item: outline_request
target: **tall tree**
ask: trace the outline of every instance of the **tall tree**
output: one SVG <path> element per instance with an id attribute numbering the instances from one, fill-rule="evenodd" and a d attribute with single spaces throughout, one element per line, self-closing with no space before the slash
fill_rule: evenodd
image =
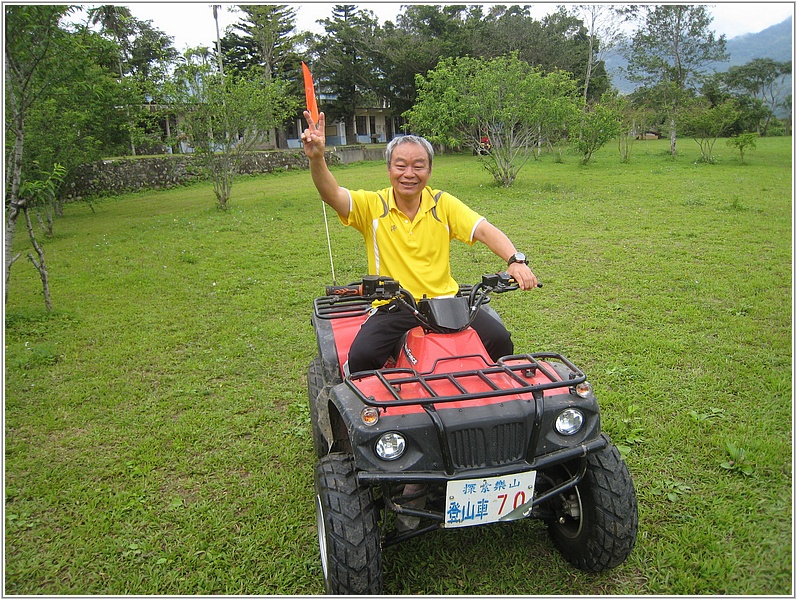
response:
<path id="1" fill-rule="evenodd" d="M 442 58 L 468 56 L 491 59 L 517 52 L 520 59 L 547 72 L 562 70 L 572 73 L 580 81 L 584 81 L 589 53 L 586 29 L 578 17 L 559 10 L 538 22 L 531 15 L 529 6 L 482 5 L 434 5 L 413 4 L 404 6 L 396 24 L 386 22 L 377 40 L 377 47 L 368 50 L 375 60 L 381 79 L 381 96 L 388 98 L 396 114 L 410 109 L 416 96 L 415 75 L 432 71 Z M 596 60 L 590 74 L 590 84 L 586 87 L 590 99 L 597 99 L 610 85 L 602 60 Z"/>
<path id="2" fill-rule="evenodd" d="M 613 5 L 599 4 L 591 4 L 574 6 L 575 14 L 583 20 L 587 31 L 587 46 L 588 50 L 586 64 L 586 69 L 583 90 L 585 104 L 590 95 L 590 85 L 594 72 L 603 64 L 607 53 L 621 44 L 623 39 L 622 29 L 623 15 Z"/>
<path id="3" fill-rule="evenodd" d="M 4 50 L 6 93 L 6 129 L 10 133 L 7 148 L 5 251 L 5 300 L 7 302 L 11 268 L 17 258 L 13 254 L 13 243 L 18 217 L 23 213 L 27 219 L 27 199 L 20 193 L 25 180 L 23 173 L 26 129 L 26 119 L 32 108 L 47 99 L 53 87 L 71 76 L 64 50 L 68 42 L 66 34 L 59 26 L 60 20 L 71 11 L 69 7 L 52 5 L 10 5 L 6 7 Z"/>
<path id="4" fill-rule="evenodd" d="M 398 26 L 403 30 L 417 37 L 417 41 L 428 40 L 433 41 L 440 57 L 458 57 L 472 53 L 474 25 L 482 21 L 482 9 L 477 6 L 470 7 L 455 4 L 443 5 L 410 4 L 404 6 L 404 11 L 398 17 Z"/>
<path id="5" fill-rule="evenodd" d="M 297 39 L 294 35 L 295 30 L 296 10 L 288 5 L 238 5 L 242 16 L 234 26 L 229 28 L 227 33 L 221 41 L 221 47 L 229 66 L 241 73 L 254 69 L 258 71 L 264 80 L 269 81 L 275 78 L 285 79 L 292 76 L 290 66 L 293 61 Z M 278 131 L 275 127 L 268 135 L 273 147 L 279 147 Z"/>
<path id="6" fill-rule="evenodd" d="M 783 101 L 785 97 L 783 86 L 785 78 L 792 73 L 792 61 L 776 61 L 770 58 L 756 58 L 743 65 L 730 67 L 726 73 L 721 76 L 722 81 L 735 96 L 747 95 L 759 101 L 768 109 L 762 122 L 757 123 L 757 127 L 759 135 L 765 135 L 770 121 L 776 110 Z"/>
<path id="7" fill-rule="evenodd" d="M 121 80 L 126 74 L 127 70 L 125 66 L 130 54 L 129 36 L 132 30 L 131 26 L 133 19 L 131 12 L 127 7 L 112 5 L 102 5 L 88 10 L 88 20 L 93 25 L 100 25 L 102 31 L 106 33 L 117 43 L 119 50 L 117 57 L 118 73 Z"/>
<path id="8" fill-rule="evenodd" d="M 539 31 L 539 23 L 530 16 L 530 6 L 519 7 L 515 6 L 507 7 L 503 5 L 495 5 L 490 7 L 482 21 L 480 34 L 473 38 L 473 55 L 485 58 L 494 58 L 505 53 L 518 52 L 521 56 L 528 46 L 534 44 L 534 37 Z"/>
<path id="9" fill-rule="evenodd" d="M 151 21 L 142 21 L 135 18 L 127 7 L 114 5 L 101 5 L 88 10 L 88 25 L 100 26 L 100 33 L 116 45 L 116 69 L 120 86 L 127 89 L 131 98 L 124 106 L 127 120 L 123 128 L 128 132 L 130 153 L 135 156 L 142 148 L 145 152 L 155 144 L 161 145 L 164 131 L 168 135 L 168 119 L 161 128 L 161 121 L 168 118 L 168 111 L 154 109 L 158 104 L 159 90 L 171 65 L 178 55 L 173 46 L 173 39 L 151 25 Z"/>
<path id="10" fill-rule="evenodd" d="M 131 126 L 138 151 L 145 153 L 159 151 L 171 135 L 171 124 L 176 117 L 163 100 L 163 90 L 170 72 L 179 54 L 173 46 L 173 38 L 153 27 L 151 21 L 143 21 L 133 18 L 128 68 L 129 74 L 127 79 L 134 99 L 130 102 L 135 109 L 132 113 L 133 122 Z"/>
<path id="11" fill-rule="evenodd" d="M 415 80 L 416 74 L 424 74 L 435 67 L 444 56 L 459 56 L 462 44 L 458 37 L 462 22 L 461 17 L 462 7 L 419 5 L 404 6 L 404 12 L 398 16 L 397 26 L 388 20 L 373 39 L 373 46 L 368 48 L 368 54 L 375 68 L 374 88 L 379 98 L 384 98 L 393 110 L 394 114 L 399 115 L 412 107 L 416 94 Z M 454 48 L 458 49 L 453 55 L 449 52 Z"/>
<path id="12" fill-rule="evenodd" d="M 520 59 L 547 72 L 561 70 L 573 74 L 587 92 L 589 98 L 597 100 L 609 87 L 609 80 L 602 61 L 590 46 L 592 39 L 584 23 L 577 14 L 569 14 L 563 6 L 538 21 L 531 16 L 529 6 L 491 6 L 482 23 L 473 28 L 471 55 L 487 58 L 494 58 L 516 50 Z M 589 75 L 589 84 L 585 81 Z"/>
<path id="13" fill-rule="evenodd" d="M 252 67 L 260 68 L 264 78 L 268 80 L 279 76 L 284 69 L 286 60 L 294 50 L 296 42 L 294 38 L 296 15 L 296 9 L 288 5 L 237 5 L 242 16 L 233 26 L 222 41 L 222 47 L 226 57 L 240 70 Z"/>
<path id="14" fill-rule="evenodd" d="M 704 68 L 713 63 L 727 59 L 725 36 L 716 37 L 710 26 L 713 19 L 704 5 L 666 5 L 645 5 L 630 8 L 631 14 L 641 15 L 639 27 L 634 34 L 630 46 L 628 70 L 631 80 L 659 89 L 669 121 L 671 154 L 676 156 L 677 129 L 676 116 L 679 108 L 693 90 L 697 88 L 704 76 Z"/>
<path id="15" fill-rule="evenodd" d="M 328 89 L 335 98 L 327 103 L 328 122 L 338 118 L 345 123 L 347 143 L 352 143 L 356 138 L 355 109 L 359 106 L 377 101 L 372 93 L 374 86 L 374 63 L 367 50 L 374 46 L 373 39 L 377 36 L 378 21 L 372 12 L 360 9 L 355 5 L 334 5 L 332 12 L 332 16 L 321 21 L 326 33 L 317 42 L 318 63 L 314 71 L 323 89 Z"/>
<path id="16" fill-rule="evenodd" d="M 131 30 L 132 15 L 128 7 L 112 5 L 102 5 L 88 10 L 88 19 L 91 24 L 101 26 L 101 30 L 109 35 L 118 45 L 117 62 L 118 66 L 119 82 L 123 81 L 126 75 L 126 64 L 130 51 L 129 37 Z M 130 130 L 130 149 L 132 155 L 137 155 L 132 123 L 128 125 Z M 129 118 L 131 114 L 131 108 L 127 106 L 126 111 Z"/>
<path id="17" fill-rule="evenodd" d="M 128 120 L 125 107 L 137 102 L 137 94 L 133 86 L 120 84 L 116 70 L 116 44 L 81 24 L 76 24 L 76 30 L 64 35 L 64 45 L 60 50 L 59 62 L 53 65 L 59 72 L 46 74 L 49 84 L 46 96 L 27 110 L 25 125 L 25 149 L 23 161 L 23 173 L 50 172 L 55 164 L 61 164 L 67 171 L 67 183 L 78 166 L 108 156 L 118 156 L 129 152 Z"/>

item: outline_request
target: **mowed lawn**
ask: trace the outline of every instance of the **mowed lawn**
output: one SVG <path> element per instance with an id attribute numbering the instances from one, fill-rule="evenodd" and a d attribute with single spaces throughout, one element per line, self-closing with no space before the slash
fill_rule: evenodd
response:
<path id="1" fill-rule="evenodd" d="M 67 206 L 51 240 L 43 238 L 55 311 L 46 314 L 38 275 L 24 256 L 13 267 L 5 314 L 5 594 L 35 595 L 321 594 L 323 589 L 315 528 L 312 451 L 305 375 L 317 348 L 309 319 L 313 300 L 332 280 L 322 205 L 306 171 L 238 179 L 228 212 L 216 210 L 210 183 L 128 195 Z M 626 564 L 604 574 L 584 574 L 572 568 L 556 553 L 541 523 L 524 522 L 436 533 L 384 551 L 387 594 L 661 594 L 792 595 L 792 139 L 771 137 L 746 155 L 746 164 L 720 140 L 715 147 L 718 164 L 699 164 L 697 144 L 683 138 L 677 160 L 668 158 L 668 141 L 636 142 L 630 164 L 621 164 L 615 146 L 604 148 L 586 168 L 572 155 L 529 162 L 511 189 L 498 188 L 471 154 L 438 156 L 431 183 L 460 197 L 505 231 L 527 255 L 544 288 L 495 297 L 493 303 L 511 329 L 518 351 L 559 351 L 587 371 L 602 406 L 604 428 L 624 451 L 639 496 L 640 528 L 636 547 Z M 362 239 L 327 211 L 336 280 L 344 284 L 366 273 Z M 458 280 L 468 284 L 504 265 L 484 247 L 453 244 L 453 271 Z M 342 186 L 376 189 L 388 185 L 384 164 L 365 163 L 333 168 Z M 18 252 L 30 251 L 23 225 L 14 242 Z"/>

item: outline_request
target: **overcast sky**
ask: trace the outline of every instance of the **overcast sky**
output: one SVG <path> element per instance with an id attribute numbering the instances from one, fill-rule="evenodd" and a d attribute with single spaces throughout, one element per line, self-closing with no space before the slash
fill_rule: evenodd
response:
<path id="1" fill-rule="evenodd" d="M 175 49 L 182 52 L 188 47 L 213 44 L 215 37 L 215 26 L 210 3 L 192 2 L 160 2 L 156 3 L 131 3 L 127 5 L 135 17 L 144 20 L 151 20 L 154 26 L 174 38 Z M 795 12 L 795 2 L 752 2 L 746 3 L 726 2 L 707 5 L 714 18 L 712 26 L 716 34 L 725 34 L 728 39 L 747 33 L 755 33 L 781 22 Z M 323 31 L 316 21 L 330 16 L 332 6 L 343 2 L 310 2 L 296 3 L 286 2 L 297 8 L 297 28 L 318 33 Z M 387 20 L 394 21 L 402 5 L 410 2 L 384 2 L 380 3 L 357 3 L 357 5 L 374 11 L 381 23 Z M 223 34 L 224 27 L 237 21 L 239 16 L 229 10 L 236 5 L 224 4 L 220 14 L 220 28 Z M 560 3 L 536 3 L 531 5 L 533 17 L 539 18 L 555 9 Z M 500 4 L 510 5 L 514 3 L 506 0 Z"/>

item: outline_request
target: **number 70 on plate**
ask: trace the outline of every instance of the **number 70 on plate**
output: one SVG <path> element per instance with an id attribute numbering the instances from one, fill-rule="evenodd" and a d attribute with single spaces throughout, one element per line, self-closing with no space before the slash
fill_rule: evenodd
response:
<path id="1" fill-rule="evenodd" d="M 533 500 L 536 477 L 536 470 L 510 475 L 486 478 L 450 481 L 447 485 L 447 500 L 444 527 L 462 527 L 490 523 L 501 520 L 514 520 L 524 517 L 522 507 L 528 505 L 529 509 Z"/>

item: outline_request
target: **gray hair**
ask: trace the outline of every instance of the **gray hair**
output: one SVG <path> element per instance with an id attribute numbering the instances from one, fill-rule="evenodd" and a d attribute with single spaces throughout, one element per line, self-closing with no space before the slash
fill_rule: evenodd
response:
<path id="1" fill-rule="evenodd" d="M 429 166 L 431 169 L 432 162 L 434 155 L 434 151 L 433 147 L 429 141 L 422 137 L 414 135 L 403 135 L 392 139 L 388 144 L 385 151 L 385 155 L 387 164 L 390 167 L 393 150 L 400 145 L 408 143 L 413 143 L 418 145 L 425 149 L 428 155 L 429 161 Z"/>

